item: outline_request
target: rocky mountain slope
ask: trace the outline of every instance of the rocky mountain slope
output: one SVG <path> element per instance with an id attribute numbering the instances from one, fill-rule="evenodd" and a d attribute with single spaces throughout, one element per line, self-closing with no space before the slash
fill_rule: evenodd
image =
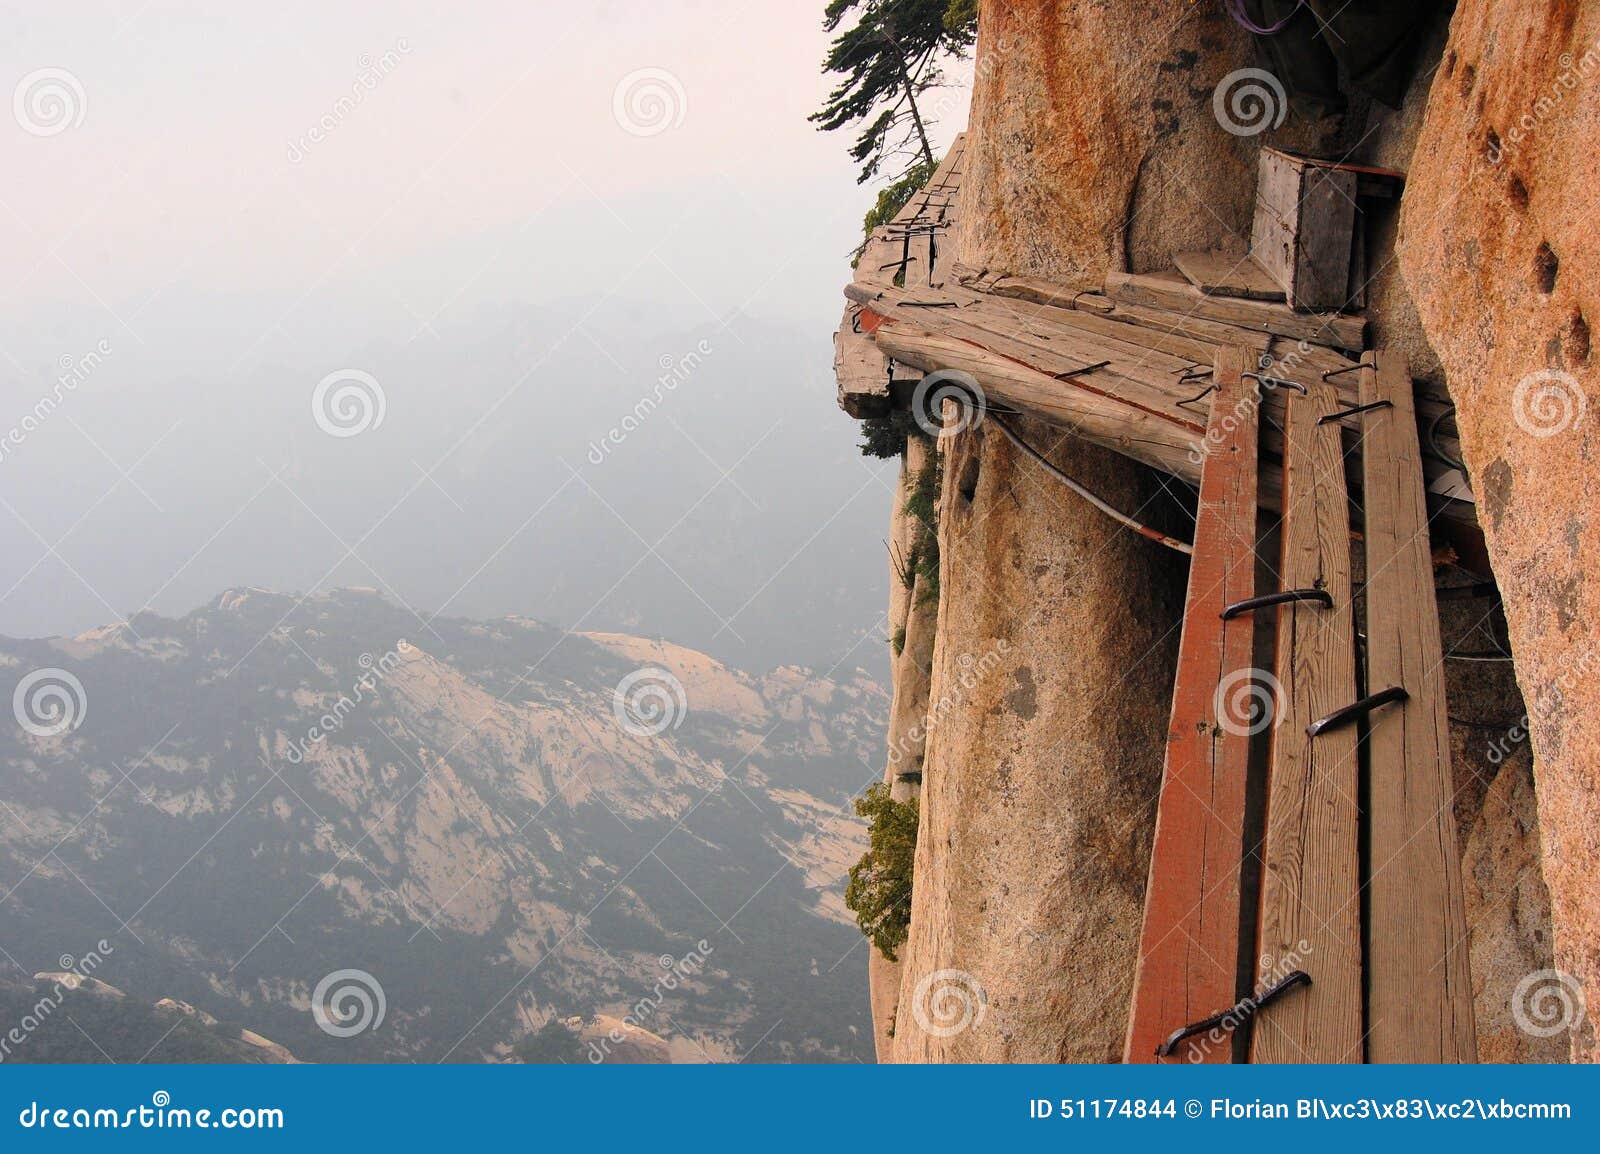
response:
<path id="1" fill-rule="evenodd" d="M 676 1060 L 854 1060 L 871 1052 L 860 987 L 867 959 L 838 895 L 861 836 L 848 804 L 878 757 L 887 702 L 880 687 L 858 671 L 828 678 L 790 667 L 750 677 L 692 650 L 621 635 L 569 635 L 529 620 L 422 620 L 365 590 L 302 598 L 250 589 L 231 591 L 180 620 L 143 613 L 124 625 L 70 638 L 0 642 L 0 663 L 16 715 L 0 728 L 0 962 L 18 982 L 104 940 L 113 947 L 98 975 L 146 1005 L 170 997 L 273 1038 L 304 1060 L 496 1060 L 551 1018 L 615 1019 L 668 1040 Z"/>

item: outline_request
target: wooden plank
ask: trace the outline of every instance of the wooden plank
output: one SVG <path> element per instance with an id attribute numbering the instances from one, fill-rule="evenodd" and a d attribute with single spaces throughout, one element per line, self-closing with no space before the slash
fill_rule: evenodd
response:
<path id="1" fill-rule="evenodd" d="M 1180 423 L 1109 396 L 1084 390 L 951 334 L 934 332 L 900 320 L 885 319 L 876 328 L 874 339 L 882 352 L 926 372 L 948 369 L 969 373 L 979 382 L 989 400 L 1021 408 L 1042 419 L 1072 427 L 1080 436 L 1168 472 L 1198 477 L 1198 467 L 1187 460 L 1196 435 Z"/>
<path id="2" fill-rule="evenodd" d="M 1175 267 L 1190 283 L 1207 295 L 1283 302 L 1286 298 L 1285 290 L 1271 278 L 1261 266 L 1249 256 L 1208 250 L 1176 254 L 1174 258 Z"/>
<path id="3" fill-rule="evenodd" d="M 890 407 L 889 370 L 887 359 L 866 334 L 853 331 L 850 317 L 853 310 L 847 309 L 845 318 L 835 335 L 834 371 L 837 383 L 837 401 L 841 409 L 857 420 L 885 415 Z"/>
<path id="4" fill-rule="evenodd" d="M 1228 323 L 1196 316 L 1189 312 L 1141 305 L 1124 299 L 1115 299 L 1102 294 L 1084 294 L 1077 298 L 1075 308 L 1088 314 L 1133 324 L 1167 334 L 1174 334 L 1224 347 L 1234 345 L 1247 347 L 1259 353 L 1265 352 L 1272 346 L 1274 338 L 1270 334 Z"/>
<path id="5" fill-rule="evenodd" d="M 1402 357 L 1383 351 L 1368 358 L 1378 371 L 1360 373 L 1362 402 L 1389 401 L 1393 407 L 1365 413 L 1363 463 L 1367 577 L 1368 691 L 1400 686 L 1411 696 L 1372 715 L 1368 740 L 1371 810 L 1368 1058 L 1374 1062 L 1471 1062 L 1477 1057 L 1451 773 L 1442 654 L 1411 382 Z"/>
<path id="6" fill-rule="evenodd" d="M 1262 148 L 1258 165 L 1258 179 L 1250 245 L 1251 254 L 1263 268 L 1269 278 L 1287 293 L 1294 283 L 1295 226 L 1298 220 L 1302 168 L 1289 155 L 1272 148 Z"/>
<path id="7" fill-rule="evenodd" d="M 1113 273 L 1107 274 L 1106 295 L 1114 300 L 1196 316 L 1266 333 L 1300 339 L 1341 349 L 1360 350 L 1364 345 L 1366 322 L 1364 317 L 1331 313 L 1301 313 L 1271 302 L 1207 296 L 1181 277 L 1156 274 Z"/>
<path id="8" fill-rule="evenodd" d="M 1362 1058 L 1362 976 L 1357 731 L 1352 727 L 1310 738 L 1305 730 L 1312 722 L 1357 699 L 1350 532 L 1341 438 L 1335 425 L 1318 425 L 1318 418 L 1340 410 L 1336 390 L 1318 380 L 1304 398 L 1292 398 L 1286 406 L 1281 581 L 1284 589 L 1323 588 L 1333 599 L 1331 609 L 1312 603 L 1287 604 L 1278 610 L 1277 661 L 1281 712 L 1272 729 L 1258 940 L 1257 988 L 1264 988 L 1298 968 L 1312 974 L 1313 984 L 1260 1011 L 1252 1035 L 1252 1062 L 1360 1062 Z"/>
<path id="9" fill-rule="evenodd" d="M 1296 239 L 1294 279 L 1288 293 L 1288 306 L 1297 310 L 1339 309 L 1346 305 L 1353 244 L 1356 186 L 1356 174 L 1335 168 L 1321 167 L 1307 170 L 1303 181 Z"/>
<path id="10" fill-rule="evenodd" d="M 1175 685 L 1124 1060 L 1153 1063 L 1157 1046 L 1175 1030 L 1234 1005 L 1238 995 L 1240 889 L 1249 752 L 1248 724 L 1237 724 L 1226 710 L 1242 670 L 1248 679 L 1255 624 L 1250 614 L 1224 622 L 1220 612 L 1227 603 L 1254 595 L 1257 459 L 1255 408 L 1247 402 L 1251 390 L 1241 376 L 1251 362 L 1248 349 L 1220 350 L 1214 370 L 1220 389 L 1208 432 L 1209 455 L 1204 466 Z M 1201 1034 L 1181 1045 L 1167 1061 L 1221 1063 L 1231 1060 L 1232 1039 L 1224 1032 L 1218 1037 Z"/>

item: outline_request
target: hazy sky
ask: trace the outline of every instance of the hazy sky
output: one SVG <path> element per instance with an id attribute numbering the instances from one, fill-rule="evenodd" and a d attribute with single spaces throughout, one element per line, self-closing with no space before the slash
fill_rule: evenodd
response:
<path id="1" fill-rule="evenodd" d="M 737 451 L 758 435 L 815 441 L 818 500 L 763 557 L 769 579 L 808 549 L 842 548 L 821 530 L 878 550 L 888 500 L 881 492 L 854 501 L 875 475 L 854 457 L 849 422 L 832 415 L 829 338 L 869 190 L 856 187 L 845 136 L 819 134 L 804 119 L 826 92 L 819 1 L 772 3 L 5 4 L 0 87 L 14 96 L 0 132 L 0 572 L 0 633 L 76 631 L 146 606 L 180 613 L 229 583 L 373 584 L 431 611 L 462 584 L 494 577 L 495 541 L 529 533 L 547 556 L 563 544 L 524 527 L 541 493 L 512 487 L 460 513 L 482 529 L 465 554 L 443 551 L 426 526 L 459 518 L 445 507 L 408 519 L 410 493 L 508 452 L 579 466 L 587 447 L 657 382 L 657 369 L 708 337 L 741 346 L 738 403 L 766 415 L 796 405 L 804 418 L 761 431 L 702 407 L 671 435 L 662 421 L 631 449 L 660 466 L 653 480 L 691 512 L 709 480 L 755 492 L 766 453 Z M 356 437 L 331 436 L 311 422 L 318 381 L 347 369 L 374 374 L 384 417 Z M 455 596 L 449 611 L 577 617 L 577 609 L 516 595 L 515 552 L 495 594 Z M 437 572 L 340 554 L 383 517 L 408 526 L 390 553 L 430 559 Z M 738 316 L 806 338 L 800 353 L 754 357 Z M 746 589 L 720 590 L 709 611 L 718 622 L 764 584 L 757 565 Z M 608 409 L 564 403 L 605 375 Z M 672 621 L 587 621 L 671 633 Z M 944 141 L 966 118 L 960 97 L 939 138 Z M 308 506 L 332 537 L 305 533 Z M 723 450 L 703 451 L 729 428 L 740 432 Z M 58 403 L 29 421 L 47 393 Z"/>

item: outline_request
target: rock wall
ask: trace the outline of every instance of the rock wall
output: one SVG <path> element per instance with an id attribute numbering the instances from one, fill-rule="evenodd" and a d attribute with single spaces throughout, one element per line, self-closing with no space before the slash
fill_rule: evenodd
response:
<path id="1" fill-rule="evenodd" d="M 962 188 L 970 210 L 961 215 L 962 259 L 1075 284 L 1081 278 L 1098 285 L 1107 270 L 1168 268 L 1172 252 L 1212 246 L 1225 234 L 1241 243 L 1250 230 L 1259 138 L 1223 133 L 1212 112 L 1213 93 L 1226 74 L 1252 62 L 1249 38 L 1217 5 L 1194 6 L 1159 0 L 1077 3 L 1060 0 L 1007 0 L 982 3 L 969 139 L 969 171 Z M 1283 148 L 1307 148 L 1323 141 L 1340 126 L 1289 118 L 1272 138 Z"/>
<path id="2" fill-rule="evenodd" d="M 1253 136 L 1223 132 L 1212 109 L 1215 89 L 1237 70 L 1259 65 L 1250 42 L 1216 7 L 1133 0 L 1102 4 L 1009 0 L 982 4 L 971 129 L 957 240 L 962 262 L 1069 282 L 1096 282 L 1111 268 L 1160 269 L 1183 249 L 1242 244 L 1249 227 L 1260 144 L 1408 169 L 1403 261 L 1391 259 L 1401 213 L 1374 215 L 1369 313 L 1376 342 L 1405 353 L 1416 377 L 1448 384 L 1457 400 L 1497 572 L 1510 600 L 1518 679 L 1537 702 L 1581 666 L 1595 616 L 1576 574 L 1593 553 L 1588 427 L 1511 442 L 1517 381 L 1531 369 L 1560 368 L 1587 389 L 1588 330 L 1578 286 L 1592 262 L 1582 246 L 1582 188 L 1592 186 L 1594 98 L 1589 87 L 1564 95 L 1565 139 L 1540 153 L 1506 131 L 1545 90 L 1527 82 L 1571 54 L 1576 68 L 1600 31 L 1576 3 L 1518 6 L 1465 3 L 1452 28 L 1443 13 L 1424 39 L 1417 78 L 1399 111 L 1357 105 L 1344 121 L 1310 122 L 1293 113 L 1276 130 Z M 897 968 L 873 963 L 880 1057 L 904 1060 L 1102 1061 L 1119 1055 L 1137 934 L 1185 567 L 1158 547 L 1123 534 L 1022 460 L 996 430 L 979 426 L 948 441 L 942 535 L 944 578 L 936 632 L 907 633 L 933 647 L 931 684 L 922 660 L 897 662 L 896 733 L 930 710 L 911 939 Z M 1482 1059 L 1552 1061 L 1567 1050 L 1566 1034 L 1529 1033 L 1512 1010 L 1526 979 L 1558 963 L 1593 985 L 1600 962 L 1591 918 L 1597 856 L 1592 761 L 1595 717 L 1535 720 L 1537 759 L 1494 724 L 1522 710 L 1506 666 L 1450 663 L 1453 753 Z M 1026 433 L 1061 466 L 1132 510 L 1148 496 L 1152 477 L 1137 466 L 1025 422 Z M 1486 605 L 1469 601 L 1445 607 L 1446 643 L 1482 649 Z M 1485 166 L 1488 117 L 1497 119 L 1505 160 Z M 1542 579 L 1533 559 L 1546 554 L 1557 579 Z M 1594 1053 L 1584 1026 L 1572 1049 Z M 897 592 L 891 622 L 906 611 Z"/>
<path id="3" fill-rule="evenodd" d="M 906 945 L 892 1055 L 895 1061 L 1100 1062 L 1119 1057 L 1138 935 L 1181 605 L 1178 556 L 1113 524 L 1018 453 L 986 422 L 946 440 L 941 518 L 941 577 L 910 939 Z M 1060 467 L 1090 479 L 1121 508 L 1146 508 L 1157 490 L 1148 476 L 1129 462 L 1040 424 L 1020 422 L 1025 435 Z"/>
<path id="4" fill-rule="evenodd" d="M 1543 870 L 1550 892 L 1555 964 L 1581 984 L 1589 1006 L 1600 1006 L 1600 919 L 1594 915 L 1600 884 L 1600 794 L 1596 790 L 1600 711 L 1595 706 L 1600 660 L 1600 488 L 1596 475 L 1600 438 L 1588 402 L 1600 395 L 1588 317 L 1600 315 L 1600 245 L 1595 241 L 1593 199 L 1600 166 L 1600 5 L 1573 0 L 1515 4 L 1462 0 L 1455 13 L 1414 156 L 1401 216 L 1400 265 L 1458 407 L 1463 454 L 1474 481 L 1494 572 L 1505 596 L 1518 680 L 1529 703 Z M 1600 1059 L 1592 1021 L 1586 1020 L 1570 1039 L 1574 1058 Z"/>
<path id="5" fill-rule="evenodd" d="M 919 794 L 919 786 L 896 780 L 902 772 L 922 770 L 937 606 L 928 589 L 919 589 L 914 574 L 907 571 L 907 563 L 926 527 L 904 508 L 932 450 L 931 442 L 910 437 L 902 461 L 890 522 L 890 600 L 888 618 L 894 691 L 886 737 L 891 755 L 886 759 L 885 779 L 895 800 L 904 801 Z M 890 1059 L 897 1012 L 902 965 L 900 960 L 891 961 L 870 945 L 869 988 L 876 1054 L 881 1062 Z"/>

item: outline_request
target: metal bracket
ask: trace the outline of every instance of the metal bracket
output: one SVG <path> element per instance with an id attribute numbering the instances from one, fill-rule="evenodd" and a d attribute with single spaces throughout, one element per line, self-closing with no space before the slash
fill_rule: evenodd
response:
<path id="1" fill-rule="evenodd" d="M 1170 1057 L 1179 1043 L 1187 1038 L 1225 1025 L 1229 1029 L 1235 1029 L 1284 994 L 1301 985 L 1309 986 L 1313 983 L 1310 974 L 1296 969 L 1265 990 L 1247 997 L 1231 1007 L 1207 1018 L 1174 1031 L 1156 1050 L 1157 1057 Z"/>
<path id="2" fill-rule="evenodd" d="M 1408 700 L 1409 695 L 1403 687 L 1390 687 L 1361 699 L 1314 722 L 1307 727 L 1307 734 L 1313 737 L 1348 724 L 1386 704 Z"/>
<path id="3" fill-rule="evenodd" d="M 1241 379 L 1254 379 L 1264 388 L 1271 389 L 1282 387 L 1292 389 L 1303 395 L 1308 395 L 1308 391 L 1305 386 L 1296 382 L 1255 372 L 1240 373 Z"/>
<path id="4" fill-rule="evenodd" d="M 1380 400 L 1369 403 L 1346 408 L 1334 413 L 1327 414 L 1319 418 L 1317 424 L 1321 426 L 1330 422 L 1339 421 L 1347 417 L 1370 411 L 1393 407 L 1393 402 L 1389 400 Z"/>
<path id="5" fill-rule="evenodd" d="M 1060 380 L 1075 376 L 1087 374 L 1110 365 L 1110 361 L 1106 360 L 1075 369 L 1053 374 L 1053 379 Z"/>
<path id="6" fill-rule="evenodd" d="M 1311 588 L 1286 590 L 1247 599 L 1231 604 L 1224 608 L 1220 615 L 1222 620 L 1226 621 L 1245 613 L 1281 604 L 1295 602 L 1318 602 L 1326 608 L 1333 608 L 1332 595 L 1323 589 Z"/>
<path id="7" fill-rule="evenodd" d="M 1176 407 L 1185 407 L 1197 403 L 1208 395 L 1219 390 L 1221 385 L 1213 383 L 1197 394 L 1193 397 L 1181 401 L 1175 402 Z"/>
<path id="8" fill-rule="evenodd" d="M 1327 381 L 1336 376 L 1358 371 L 1365 368 L 1372 367 L 1362 363 L 1359 363 L 1342 368 L 1328 371 L 1321 374 L 1323 381 Z"/>

